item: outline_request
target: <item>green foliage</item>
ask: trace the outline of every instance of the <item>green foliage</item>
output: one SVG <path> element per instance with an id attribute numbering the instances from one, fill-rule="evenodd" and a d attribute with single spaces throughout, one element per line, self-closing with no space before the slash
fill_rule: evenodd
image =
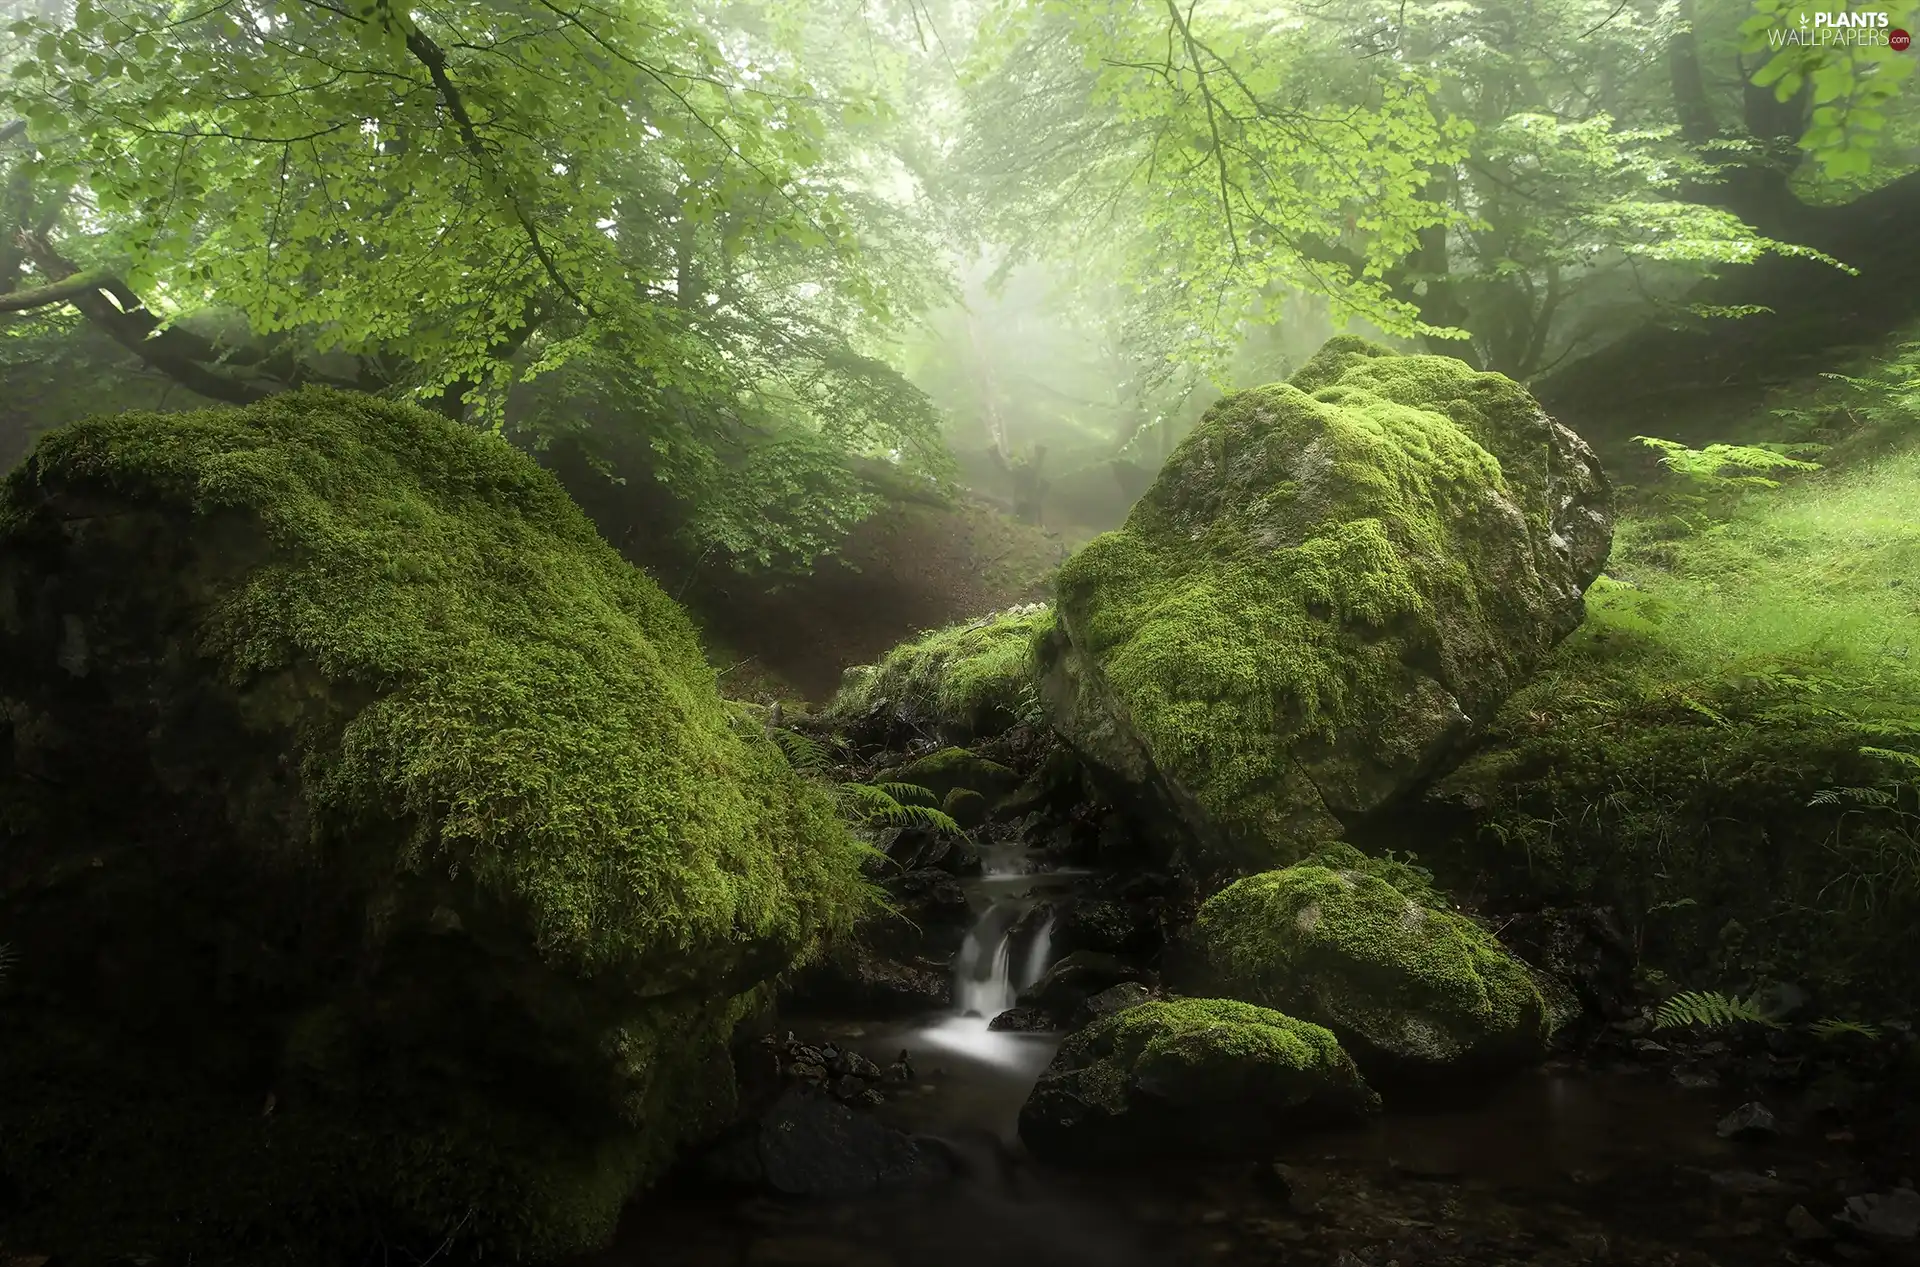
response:
<path id="1" fill-rule="evenodd" d="M 1814 1037 L 1827 1041 L 1855 1038 L 1878 1040 L 1881 1036 L 1881 1029 L 1873 1024 L 1842 1018 L 1824 1018 L 1809 1025 L 1808 1030 Z"/>
<path id="2" fill-rule="evenodd" d="M 1827 30 L 1796 28 L 1806 9 L 1783 0 L 1753 0 L 1752 15 L 1739 27 L 1745 54 L 1766 54 L 1750 78 L 1754 86 L 1772 89 L 1776 100 L 1787 103 L 1803 92 L 1809 93 L 1812 107 L 1807 129 L 1797 143 L 1817 163 L 1826 179 L 1853 180 L 1866 176 L 1872 168 L 1903 80 L 1912 73 L 1917 59 L 1891 48 L 1885 32 L 1920 25 L 1920 7 L 1902 0 L 1890 0 L 1880 11 L 1888 15 L 1888 28 Z M 1821 42 L 1823 36 L 1858 36 L 1843 43 Z"/>
<path id="3" fill-rule="evenodd" d="M 1910 986 L 1882 966 L 1911 951 L 1920 905 L 1920 800 L 1899 788 L 1905 763 L 1876 753 L 1912 753 L 1920 732 L 1920 645 L 1920 532 L 1906 508 L 1920 502 L 1920 453 L 1910 445 L 1915 417 L 1878 390 L 1866 396 L 1881 417 L 1848 416 L 1859 390 L 1809 383 L 1757 427 L 1776 428 L 1783 412 L 1835 417 L 1840 428 L 1811 433 L 1832 444 L 1826 466 L 1777 489 L 1731 489 L 1716 499 L 1713 518 L 1676 533 L 1669 517 L 1630 516 L 1617 526 L 1610 572 L 1588 591 L 1586 622 L 1497 716 L 1482 752 L 1441 784 L 1440 797 L 1469 807 L 1479 838 L 1471 856 L 1535 893 L 1587 895 L 1619 905 L 1638 925 L 1648 959 L 1677 974 L 1773 975 L 1811 981 L 1865 1006 L 1899 1006 Z M 1722 937 L 1729 911 L 1767 938 Z"/>
<path id="4" fill-rule="evenodd" d="M 829 789 L 841 814 L 857 827 L 891 827 L 918 826 L 965 835 L 963 827 L 937 805 L 926 803 L 938 799 L 930 789 L 912 782 L 886 781 L 871 784 L 835 779 L 828 744 L 796 731 L 777 726 L 768 728 L 769 735 L 776 741 L 795 770 Z"/>
<path id="5" fill-rule="evenodd" d="M 0 185 L 32 192 L 29 217 L 0 210 L 0 291 L 17 284 L 14 229 L 30 229 L 80 266 L 116 272 L 170 326 L 222 307 L 238 324 L 217 372 L 269 365 L 284 382 L 328 371 L 387 393 L 436 400 L 452 388 L 477 419 L 544 441 L 585 431 L 618 476 L 655 483 L 683 505 L 683 534 L 741 567 L 806 565 L 874 505 L 845 469 L 850 456 L 895 460 L 917 477 L 946 474 L 937 413 L 884 359 L 898 326 L 942 288 L 942 268 L 911 184 L 885 154 L 887 104 L 870 84 L 821 78 L 798 54 L 803 38 L 753 5 L 718 10 L 633 0 L 585 11 L 549 4 L 509 12 L 483 0 L 406 13 L 388 6 L 177 10 L 157 0 L 102 0 L 61 15 L 23 17 L 0 36 L 0 121 L 26 121 L 25 150 L 0 156 Z"/>
<path id="6" fill-rule="evenodd" d="M 1693 449 L 1674 441 L 1645 436 L 1635 436 L 1634 441 L 1660 452 L 1660 466 L 1678 478 L 1691 489 L 1700 492 L 1778 488 L 1779 482 L 1758 473 L 1777 471 L 1811 471 L 1820 469 L 1818 464 L 1795 457 L 1787 449 L 1807 446 L 1712 444 L 1703 449 Z"/>
<path id="7" fill-rule="evenodd" d="M 1029 604 L 935 631 L 890 650 L 877 665 L 852 668 L 824 716 L 839 723 L 856 721 L 881 705 L 907 725 L 965 738 L 990 733 L 1024 720 L 1037 720 L 1037 701 L 1032 690 L 1034 675 L 1033 645 L 1053 626 L 1053 609 L 1043 604 Z"/>
<path id="8" fill-rule="evenodd" d="M 1665 1000 L 1656 1012 L 1653 1023 L 1655 1029 L 1690 1026 L 1706 1030 L 1725 1029 L 1741 1023 L 1755 1024 L 1772 1027 L 1779 1024 L 1750 1001 L 1740 1001 L 1712 991 L 1682 991 Z"/>

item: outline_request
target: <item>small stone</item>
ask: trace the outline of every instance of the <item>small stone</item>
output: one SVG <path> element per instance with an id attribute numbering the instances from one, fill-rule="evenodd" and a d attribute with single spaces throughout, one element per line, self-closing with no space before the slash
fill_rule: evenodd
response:
<path id="1" fill-rule="evenodd" d="M 1748 1140 L 1772 1138 L 1778 1134 L 1778 1126 L 1773 1113 L 1757 1100 L 1741 1105 L 1719 1122 L 1715 1132 L 1722 1138 Z"/>
<path id="2" fill-rule="evenodd" d="M 1866 1194 L 1849 1197 L 1838 1219 L 1871 1237 L 1887 1240 L 1910 1241 L 1920 1234 L 1920 1194 L 1911 1188 L 1901 1187 L 1887 1193 Z"/>
<path id="3" fill-rule="evenodd" d="M 890 1083 L 905 1083 L 912 1081 L 912 1072 L 909 1066 L 901 1062 L 897 1061 L 888 1066 L 883 1074 L 883 1079 Z"/>
<path id="4" fill-rule="evenodd" d="M 1205 1211 L 1200 1217 L 1200 1222 L 1204 1225 L 1216 1225 L 1226 1223 L 1231 1215 L 1225 1210 L 1219 1209 Z"/>
<path id="5" fill-rule="evenodd" d="M 1609 1027 L 1615 1031 L 1630 1036 L 1637 1036 L 1645 1033 L 1649 1027 L 1649 1022 L 1645 1016 L 1634 1016 L 1623 1020 L 1612 1022 Z"/>
<path id="6" fill-rule="evenodd" d="M 835 1096 L 843 1100 L 852 1100 L 858 1098 L 866 1089 L 863 1082 L 852 1074 L 843 1075 L 834 1081 L 832 1089 Z"/>
<path id="7" fill-rule="evenodd" d="M 1295 1191 L 1292 1173 L 1289 1167 L 1282 1163 L 1274 1162 L 1257 1164 L 1254 1168 L 1253 1179 L 1255 1184 L 1265 1195 L 1284 1204 L 1291 1201 Z"/>
<path id="8" fill-rule="evenodd" d="M 1748 1171 L 1728 1170 L 1715 1172 L 1709 1175 L 1710 1182 L 1716 1187 L 1728 1192 L 1740 1195 L 1764 1195 L 1780 1191 L 1784 1186 L 1778 1179 Z"/>
<path id="9" fill-rule="evenodd" d="M 1832 1238 L 1832 1232 L 1821 1220 L 1811 1214 L 1804 1205 L 1796 1205 L 1790 1209 L 1785 1217 L 1785 1225 L 1789 1234 L 1795 1241 L 1806 1242 L 1827 1240 Z"/>
<path id="10" fill-rule="evenodd" d="M 1719 1086 L 1720 1080 L 1719 1075 L 1711 1070 L 1684 1066 L 1673 1068 L 1672 1077 L 1674 1082 L 1684 1088 L 1691 1089 L 1707 1089 Z"/>
<path id="11" fill-rule="evenodd" d="M 807 1059 L 797 1059 L 787 1067 L 787 1077 L 812 1082 L 824 1082 L 829 1075 L 823 1064 Z"/>
<path id="12" fill-rule="evenodd" d="M 857 1101 L 870 1107 L 877 1107 L 886 1104 L 886 1097 L 880 1090 L 869 1088 L 860 1093 Z"/>
<path id="13" fill-rule="evenodd" d="M 1640 1055 L 1650 1057 L 1670 1055 L 1671 1049 L 1660 1043 L 1648 1038 L 1638 1038 L 1633 1041 L 1632 1046 L 1634 1051 Z"/>
<path id="14" fill-rule="evenodd" d="M 1569 1247 L 1584 1262 L 1603 1262 L 1610 1258 L 1611 1250 L 1610 1242 L 1606 1236 L 1597 1232 L 1582 1232 L 1569 1237 Z"/>

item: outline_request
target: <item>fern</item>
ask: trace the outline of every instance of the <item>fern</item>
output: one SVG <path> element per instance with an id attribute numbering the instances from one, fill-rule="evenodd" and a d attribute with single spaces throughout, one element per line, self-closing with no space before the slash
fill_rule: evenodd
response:
<path id="1" fill-rule="evenodd" d="M 1877 1041 L 1881 1033 L 1879 1027 L 1866 1023 L 1840 1018 L 1826 1018 L 1808 1025 L 1808 1032 L 1824 1040 L 1831 1040 L 1851 1035 Z"/>
<path id="2" fill-rule="evenodd" d="M 825 777 L 829 767 L 829 749 L 825 744 L 806 735 L 783 727 L 770 727 L 768 732 L 781 749 L 796 772 L 814 778 Z"/>
<path id="3" fill-rule="evenodd" d="M 1665 1000 L 1655 1015 L 1654 1028 L 1661 1029 L 1691 1026 L 1708 1030 L 1726 1029 L 1741 1022 L 1777 1027 L 1778 1022 L 1765 1014 L 1751 1001 L 1739 1001 L 1714 991 L 1683 991 Z"/>
<path id="4" fill-rule="evenodd" d="M 964 835 L 964 830 L 957 821 L 941 810 L 932 806 L 899 799 L 889 789 L 910 788 L 915 792 L 926 794 L 926 790 L 915 785 L 895 784 L 874 785 L 848 782 L 839 785 L 838 792 L 843 813 L 860 825 L 903 826 L 919 826 Z"/>
<path id="5" fill-rule="evenodd" d="M 16 957 L 10 945 L 6 944 L 0 944 L 0 985 L 7 980 Z"/>

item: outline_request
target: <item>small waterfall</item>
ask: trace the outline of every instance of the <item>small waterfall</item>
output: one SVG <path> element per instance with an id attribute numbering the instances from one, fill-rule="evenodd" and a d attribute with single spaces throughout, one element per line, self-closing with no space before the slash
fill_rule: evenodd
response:
<path id="1" fill-rule="evenodd" d="M 1055 922 L 1055 909 L 1050 905 L 1044 920 L 1027 948 L 1019 978 L 1015 984 L 1015 991 L 1024 990 L 1038 981 L 1050 963 L 1051 940 Z"/>
<path id="2" fill-rule="evenodd" d="M 1053 926 L 1052 910 L 1036 930 L 1023 918 L 1033 910 L 1031 900 L 1004 899 L 992 903 L 969 932 L 955 961 L 954 1006 L 959 1015 L 989 1019 L 1014 1006 L 1018 993 L 1039 979 L 1047 967 Z"/>

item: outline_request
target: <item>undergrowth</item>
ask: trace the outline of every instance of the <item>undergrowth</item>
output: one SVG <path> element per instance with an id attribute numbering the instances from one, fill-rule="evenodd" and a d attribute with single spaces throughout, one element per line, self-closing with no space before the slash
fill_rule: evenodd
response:
<path id="1" fill-rule="evenodd" d="M 1905 343 L 1875 371 L 1805 383 L 1752 427 L 1777 427 L 1772 449 L 1752 434 L 1699 451 L 1661 445 L 1682 488 L 1641 491 L 1617 527 L 1609 572 L 1588 591 L 1586 624 L 1560 647 L 1547 668 L 1503 706 L 1480 753 L 1441 784 L 1439 795 L 1470 811 L 1482 873 L 1541 892 L 1600 897 L 1619 904 L 1635 923 L 1644 953 L 1677 974 L 1735 983 L 1767 976 L 1808 981 L 1838 1003 L 1911 1004 L 1915 983 L 1884 970 L 1891 957 L 1920 951 L 1920 526 L 1920 343 Z M 1772 454 L 1760 464 L 1727 461 L 1733 451 Z"/>

